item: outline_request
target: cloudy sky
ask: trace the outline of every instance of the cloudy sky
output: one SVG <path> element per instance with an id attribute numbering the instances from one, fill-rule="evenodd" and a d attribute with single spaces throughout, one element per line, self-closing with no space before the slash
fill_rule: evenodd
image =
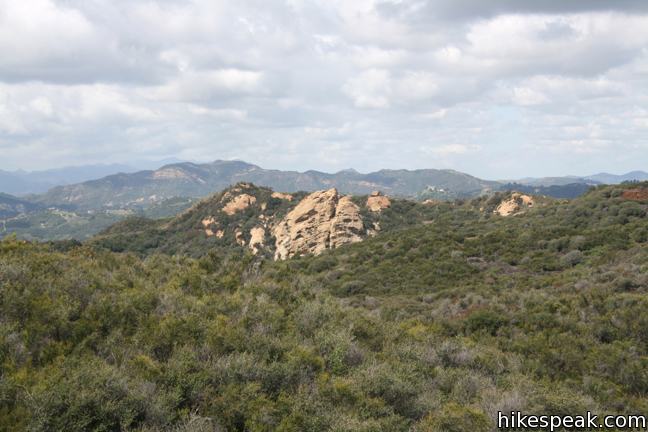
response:
<path id="1" fill-rule="evenodd" d="M 364 172 L 384 168 L 451 168 L 492 179 L 648 169 L 648 0 L 608 0 L 426 0 L 0 0 L 0 169 L 38 169 L 92 163 L 124 162 L 172 157 L 188 160 L 241 159 L 269 168 L 332 171 L 352 167 Z"/>

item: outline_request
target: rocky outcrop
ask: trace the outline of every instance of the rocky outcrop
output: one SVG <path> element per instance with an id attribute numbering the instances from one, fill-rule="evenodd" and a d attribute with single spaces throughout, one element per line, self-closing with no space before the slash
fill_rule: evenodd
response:
<path id="1" fill-rule="evenodd" d="M 215 234 L 213 230 L 212 227 L 216 222 L 216 220 L 212 217 L 207 217 L 202 220 L 201 223 L 204 229 L 205 233 L 208 237 L 216 235 Z"/>
<path id="2" fill-rule="evenodd" d="M 497 214 L 501 216 L 509 216 L 518 214 L 522 213 L 525 209 L 533 207 L 535 203 L 532 197 L 527 195 L 522 194 L 517 192 L 511 194 L 510 199 L 502 201 L 494 211 Z"/>
<path id="3" fill-rule="evenodd" d="M 244 238 L 243 233 L 240 229 L 237 229 L 235 232 L 235 239 L 237 244 L 241 246 L 245 246 L 246 244 L 246 242 Z"/>
<path id="4" fill-rule="evenodd" d="M 273 192 L 271 195 L 272 198 L 276 198 L 285 200 L 292 201 L 293 197 L 291 194 L 284 193 L 278 192 Z"/>
<path id="5" fill-rule="evenodd" d="M 344 244 L 357 242 L 362 240 L 361 234 L 363 233 L 363 221 L 359 214 L 360 208 L 354 203 L 353 203 L 350 196 L 344 196 L 339 199 L 335 208 L 335 214 L 331 221 L 329 244 L 329 248 L 336 248 Z"/>
<path id="6" fill-rule="evenodd" d="M 359 213 L 360 209 L 348 196 L 340 196 L 335 188 L 327 190 L 315 192 L 307 196 L 278 223 L 272 231 L 275 238 L 275 259 L 284 259 L 301 254 L 319 254 L 327 249 L 339 247 L 341 245 L 361 241 L 363 232 L 363 223 Z"/>
<path id="7" fill-rule="evenodd" d="M 222 210 L 222 211 L 230 216 L 238 212 L 247 208 L 256 202 L 256 197 L 244 193 L 239 195 L 234 196 L 230 201 L 226 203 Z"/>
<path id="8" fill-rule="evenodd" d="M 391 207 L 391 202 L 389 198 L 381 194 L 381 192 L 375 191 L 368 197 L 366 203 L 366 207 L 372 212 L 380 212 L 384 209 Z"/>
<path id="9" fill-rule="evenodd" d="M 204 218 L 201 222 L 201 224 L 204 226 L 202 227 L 207 227 L 215 223 L 216 222 L 214 217 L 210 216 L 211 217 Z"/>
<path id="10" fill-rule="evenodd" d="M 265 235 L 265 229 L 262 227 L 253 227 L 250 232 L 250 238 L 249 247 L 255 255 L 262 249 L 264 245 Z"/>

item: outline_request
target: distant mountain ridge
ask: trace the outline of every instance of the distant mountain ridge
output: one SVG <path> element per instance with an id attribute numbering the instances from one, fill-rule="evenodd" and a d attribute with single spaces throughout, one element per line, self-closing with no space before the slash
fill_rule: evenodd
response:
<path id="1" fill-rule="evenodd" d="M 174 158 L 170 158 L 159 161 L 133 161 L 126 164 L 115 163 L 111 164 L 96 164 L 73 166 L 35 171 L 26 171 L 22 170 L 12 171 L 6 171 L 0 170 L 0 192 L 21 196 L 29 194 L 38 194 L 46 192 L 50 189 L 57 186 L 79 183 L 119 173 L 131 173 L 146 169 L 156 169 L 165 164 L 183 162 Z"/>
<path id="2" fill-rule="evenodd" d="M 132 172 L 138 169 L 128 165 L 120 164 L 98 164 L 96 165 L 75 166 L 39 171 L 0 171 L 0 192 L 17 195 L 22 195 L 45 192 L 51 188 L 61 185 L 77 183 L 112 174 L 122 171 L 125 172 Z"/>
<path id="3" fill-rule="evenodd" d="M 612 174 L 606 173 L 601 173 L 593 175 L 586 177 L 586 179 L 595 181 L 600 183 L 607 184 L 619 184 L 628 181 L 644 181 L 648 180 L 648 173 L 643 171 L 632 171 L 625 174 L 619 175 Z"/>
<path id="4" fill-rule="evenodd" d="M 5 193 L 0 193 L 0 219 L 3 219 L 13 217 L 19 214 L 21 214 L 36 210 L 40 208 L 38 205 L 32 203 L 13 196 Z"/>
<path id="5" fill-rule="evenodd" d="M 111 175 L 106 177 L 77 184 L 56 187 L 42 195 L 31 197 L 31 201 L 48 206 L 57 206 L 73 209 L 85 209 L 139 207 L 144 208 L 156 202 L 177 196 L 202 197 L 240 182 L 248 182 L 286 192 L 323 190 L 334 187 L 344 194 L 366 194 L 378 189 L 390 195 L 415 197 L 420 191 L 431 186 L 443 191 L 449 199 L 474 196 L 498 188 L 499 182 L 482 180 L 466 174 L 451 170 L 424 169 L 420 170 L 385 170 L 364 174 L 349 169 L 332 174 L 312 170 L 304 172 L 271 170 L 241 161 L 219 161 L 201 164 L 187 162 L 167 165 L 158 169 Z"/>
<path id="6" fill-rule="evenodd" d="M 550 187 L 551 186 L 565 186 L 579 183 L 592 185 L 601 184 L 619 184 L 628 181 L 644 181 L 648 180 L 648 172 L 637 170 L 618 175 L 607 173 L 602 173 L 586 176 L 569 176 L 547 177 L 532 178 L 532 177 L 513 180 L 505 182 L 521 184 L 528 186 Z"/>

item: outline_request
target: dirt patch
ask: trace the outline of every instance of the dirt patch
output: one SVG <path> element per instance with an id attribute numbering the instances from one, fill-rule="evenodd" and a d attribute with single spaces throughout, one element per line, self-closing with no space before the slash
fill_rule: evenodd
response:
<path id="1" fill-rule="evenodd" d="M 623 192 L 622 196 L 624 199 L 636 201 L 648 201 L 648 188 L 637 188 L 633 189 L 628 189 Z"/>

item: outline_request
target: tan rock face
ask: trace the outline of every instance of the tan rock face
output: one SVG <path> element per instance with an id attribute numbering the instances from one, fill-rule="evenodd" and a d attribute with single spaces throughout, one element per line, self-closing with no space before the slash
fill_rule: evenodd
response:
<path id="1" fill-rule="evenodd" d="M 534 206 L 535 203 L 532 197 L 522 194 L 516 192 L 511 194 L 511 198 L 507 200 L 501 202 L 494 212 L 502 216 L 509 216 L 519 214 L 526 208 L 530 208 Z"/>
<path id="2" fill-rule="evenodd" d="M 271 196 L 274 198 L 282 199 L 285 200 L 292 201 L 293 197 L 292 195 L 285 193 L 277 192 L 273 192 Z"/>
<path id="3" fill-rule="evenodd" d="M 216 222 L 215 218 L 210 216 L 211 217 L 204 218 L 201 222 L 202 225 L 204 229 L 205 233 L 208 237 L 213 236 L 218 234 L 213 231 L 213 227 L 212 225 L 216 223 Z M 218 232 L 222 232 L 220 229 Z"/>
<path id="4" fill-rule="evenodd" d="M 256 197 L 246 194 L 242 194 L 234 197 L 222 208 L 223 212 L 229 215 L 233 215 L 237 212 L 245 209 L 256 202 Z"/>
<path id="5" fill-rule="evenodd" d="M 363 225 L 358 206 L 353 203 L 350 197 L 340 197 L 336 189 L 330 189 L 325 191 L 314 192 L 303 199 L 273 230 L 276 241 L 275 259 L 285 259 L 296 255 L 309 253 L 318 254 L 329 248 L 334 248 L 343 244 L 355 242 L 362 240 Z"/>
<path id="6" fill-rule="evenodd" d="M 243 232 L 239 229 L 238 228 L 235 232 L 235 239 L 238 245 L 239 244 L 241 246 L 245 246 L 246 244 L 246 242 L 243 236 Z"/>
<path id="7" fill-rule="evenodd" d="M 331 222 L 329 248 L 335 248 L 344 244 L 349 243 L 357 242 L 362 240 L 361 235 L 363 231 L 363 222 L 359 213 L 359 207 L 353 203 L 350 196 L 344 196 L 339 199 L 335 211 L 335 215 Z"/>
<path id="8" fill-rule="evenodd" d="M 379 212 L 391 206 L 391 202 L 389 198 L 383 195 L 379 192 L 373 192 L 367 199 L 366 205 L 369 210 L 373 212 Z"/>
<path id="9" fill-rule="evenodd" d="M 252 251 L 252 253 L 256 255 L 264 246 L 265 234 L 265 229 L 262 227 L 253 227 L 250 232 L 250 239 L 249 246 Z"/>
<path id="10" fill-rule="evenodd" d="M 210 217 L 203 219 L 201 222 L 203 226 L 203 227 L 207 227 L 214 223 L 215 223 L 215 221 L 214 217 Z"/>

